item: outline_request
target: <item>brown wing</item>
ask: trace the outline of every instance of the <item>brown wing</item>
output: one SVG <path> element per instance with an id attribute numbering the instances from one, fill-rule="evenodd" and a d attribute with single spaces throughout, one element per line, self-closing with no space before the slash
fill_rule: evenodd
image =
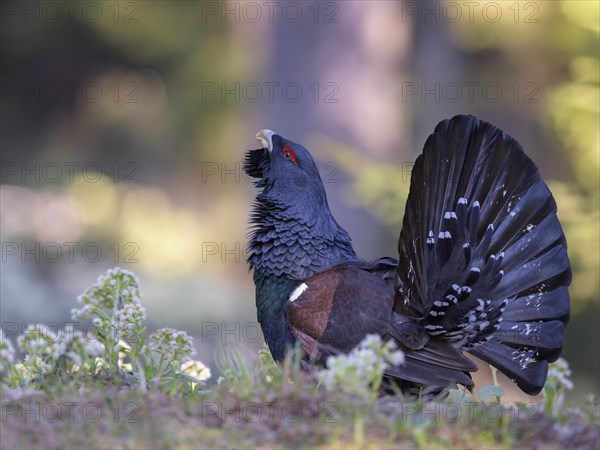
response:
<path id="1" fill-rule="evenodd" d="M 472 385 L 470 377 L 466 372 L 477 370 L 477 366 L 460 352 L 446 343 L 427 338 L 413 351 L 412 341 L 422 341 L 422 337 L 428 334 L 411 322 L 411 328 L 406 328 L 407 323 L 393 313 L 394 289 L 390 282 L 353 264 L 347 264 L 336 267 L 314 276 L 299 284 L 289 297 L 285 310 L 291 330 L 312 363 L 323 365 L 329 356 L 350 351 L 368 334 L 379 334 L 385 339 L 395 339 L 406 354 L 405 365 L 386 370 L 386 376 L 426 384 L 446 385 L 451 382 Z M 406 329 L 414 329 L 418 339 L 406 335 Z"/>
<path id="2" fill-rule="evenodd" d="M 358 268 L 350 266 L 340 266 L 311 277 L 303 283 L 291 294 L 286 306 L 286 312 L 292 333 L 301 343 L 303 349 L 314 362 L 324 362 L 323 358 L 341 352 L 349 352 L 369 333 L 383 334 L 391 321 L 394 294 L 393 287 L 379 277 Z"/>

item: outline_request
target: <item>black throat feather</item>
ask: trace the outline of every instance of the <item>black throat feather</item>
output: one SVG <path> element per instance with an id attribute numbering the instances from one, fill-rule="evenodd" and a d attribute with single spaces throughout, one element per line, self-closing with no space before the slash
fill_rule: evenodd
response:
<path id="1" fill-rule="evenodd" d="M 347 232 L 340 227 L 330 214 L 328 206 L 324 205 L 320 213 L 310 215 L 309 218 L 291 216 L 285 206 L 261 194 L 257 197 L 250 219 L 252 229 L 250 234 L 248 260 L 251 269 L 258 270 L 267 275 L 281 276 L 295 280 L 304 280 L 341 262 L 358 259 L 352 247 L 351 240 Z"/>

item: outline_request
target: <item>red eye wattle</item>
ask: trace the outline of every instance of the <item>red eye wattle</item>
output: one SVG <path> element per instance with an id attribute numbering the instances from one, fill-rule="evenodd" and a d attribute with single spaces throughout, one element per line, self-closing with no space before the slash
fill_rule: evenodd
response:
<path id="1" fill-rule="evenodd" d="M 298 166 L 296 154 L 295 153 L 290 147 L 286 146 L 284 146 L 282 150 L 282 152 L 284 156 L 287 160 L 289 160 Z"/>

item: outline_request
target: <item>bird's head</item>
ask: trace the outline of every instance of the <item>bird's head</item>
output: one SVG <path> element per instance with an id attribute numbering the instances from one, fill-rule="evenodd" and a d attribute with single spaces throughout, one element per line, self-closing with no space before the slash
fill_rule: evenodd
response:
<path id="1" fill-rule="evenodd" d="M 316 163 L 306 148 L 281 136 L 270 130 L 265 130 L 258 131 L 256 138 L 263 148 L 248 151 L 245 158 L 244 167 L 246 174 L 255 179 L 255 186 L 263 188 L 262 197 L 276 202 L 288 208 L 307 207 L 306 202 L 326 202 L 325 191 Z"/>
<path id="2" fill-rule="evenodd" d="M 327 201 L 325 190 L 316 163 L 306 148 L 281 136 L 270 130 L 262 130 L 255 136 L 263 148 L 247 151 L 244 163 L 244 172 L 255 180 L 255 185 L 263 189 L 256 197 L 250 217 L 251 230 L 248 261 L 251 267 L 263 273 L 286 277 L 296 280 L 303 280 L 342 261 L 356 259 L 349 235 L 337 223 L 331 214 Z"/>

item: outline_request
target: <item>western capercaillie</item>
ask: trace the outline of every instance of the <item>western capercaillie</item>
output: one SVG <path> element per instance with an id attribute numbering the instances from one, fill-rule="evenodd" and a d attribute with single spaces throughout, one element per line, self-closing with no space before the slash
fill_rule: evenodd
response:
<path id="1" fill-rule="evenodd" d="M 247 152 L 244 168 L 259 189 L 250 219 L 251 226 L 248 261 L 254 273 L 258 319 L 273 357 L 281 361 L 287 349 L 298 343 L 305 354 L 305 365 L 323 364 L 328 356 L 352 350 L 367 334 L 377 333 L 385 340 L 394 339 L 406 355 L 404 364 L 386 369 L 385 379 L 397 381 L 400 385 L 443 389 L 454 383 L 472 387 L 471 374 L 478 366 L 462 352 L 467 352 L 497 367 L 528 394 L 538 394 L 545 382 L 549 363 L 560 357 L 570 307 L 567 287 L 572 279 L 564 235 L 557 217 L 555 201 L 535 166 L 515 140 L 492 125 L 471 116 L 457 116 L 439 123 L 413 166 L 410 189 L 398 245 L 399 260 L 387 257 L 368 262 L 355 254 L 348 233 L 334 220 L 328 205 L 325 190 L 315 162 L 306 148 L 266 129 L 256 135 L 263 148 Z"/>

